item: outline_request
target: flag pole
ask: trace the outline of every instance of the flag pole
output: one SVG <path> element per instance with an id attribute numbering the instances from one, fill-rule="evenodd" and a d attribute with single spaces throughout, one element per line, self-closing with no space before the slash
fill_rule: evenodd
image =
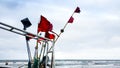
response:
<path id="1" fill-rule="evenodd" d="M 29 45 L 27 38 L 27 36 L 25 36 L 27 48 L 28 56 L 29 59 L 28 64 L 28 68 L 31 68 L 31 62 L 32 60 L 31 53 Z M 23 29 L 26 30 L 26 28 Z"/>
<path id="2" fill-rule="evenodd" d="M 61 31 L 59 35 L 55 41 L 56 42 L 60 36 L 64 31 L 64 30 L 69 22 L 68 20 L 64 27 L 65 28 L 61 29 Z M 80 13 L 81 11 L 79 7 L 77 5 L 77 7 L 73 13 L 70 18 L 73 17 L 74 13 Z M 70 20 L 70 19 L 69 18 L 69 20 Z"/>
<path id="3" fill-rule="evenodd" d="M 69 22 L 70 19 L 69 19 L 63 28 L 63 30 L 62 28 L 58 36 L 55 41 L 55 44 L 56 42 L 60 36 L 64 31 L 64 30 Z M 70 18 L 75 14 L 73 13 L 80 13 L 80 8 L 78 6 L 72 14 Z M 48 50 L 50 51 L 54 46 L 54 45 Z"/>
<path id="4" fill-rule="evenodd" d="M 68 25 L 68 21 L 67 21 L 63 28 L 63 30 L 62 28 L 58 36 L 55 41 L 55 43 L 64 31 L 67 25 Z M 74 14 L 74 11 L 71 16 L 71 18 Z"/>
<path id="5" fill-rule="evenodd" d="M 34 68 L 38 68 L 38 40 L 37 38 L 35 49 L 34 58 L 34 62 L 33 66 Z M 38 28 L 37 30 L 37 37 L 38 35 Z"/>
<path id="6" fill-rule="evenodd" d="M 38 42 L 36 42 L 35 50 L 34 57 L 34 61 L 33 66 L 34 68 L 38 68 Z M 38 40 L 37 39 L 37 41 L 38 41 Z"/>
<path id="7" fill-rule="evenodd" d="M 27 49 L 29 61 L 28 62 L 28 68 L 31 68 L 31 63 L 32 59 L 30 49 L 29 44 L 27 40 L 27 36 L 26 39 Z"/>
<path id="8" fill-rule="evenodd" d="M 28 41 L 27 36 L 25 36 L 27 48 L 28 56 L 29 60 L 28 61 L 28 68 L 31 68 L 31 63 L 32 59 L 30 49 Z M 23 30 L 26 31 L 26 29 L 32 25 L 28 18 L 25 18 L 21 20 L 22 23 L 24 27 Z M 27 33 L 26 32 L 26 34 L 27 34 Z"/>
<path id="9" fill-rule="evenodd" d="M 67 21 L 63 28 L 63 30 L 62 28 L 57 38 L 55 39 L 53 47 L 52 45 L 50 49 L 49 50 L 49 51 L 54 47 L 56 42 L 61 35 L 64 31 L 67 25 L 68 25 L 68 21 Z M 70 17 L 72 17 L 73 16 L 75 12 L 74 11 Z"/>

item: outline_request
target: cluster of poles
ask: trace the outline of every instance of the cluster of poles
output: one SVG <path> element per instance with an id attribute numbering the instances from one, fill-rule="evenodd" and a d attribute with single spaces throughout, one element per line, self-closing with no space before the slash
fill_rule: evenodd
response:
<path id="1" fill-rule="evenodd" d="M 49 47 L 50 48 L 49 46 L 53 46 L 54 44 L 54 40 L 51 40 L 47 38 L 41 37 L 35 34 L 28 32 L 24 30 L 19 29 L 17 28 L 4 23 L 0 22 L 0 28 L 6 30 L 20 35 L 25 36 L 27 49 L 28 55 L 28 68 L 46 68 L 48 66 L 50 68 L 55 68 L 55 67 L 54 63 L 55 65 L 54 60 L 54 46 L 50 51 Z M 40 54 L 38 56 L 38 42 L 35 44 L 37 44 L 35 48 L 35 53 L 34 58 L 32 58 L 30 49 L 29 44 L 28 40 L 27 42 L 27 37 L 37 40 L 40 38 L 43 38 L 45 40 L 42 40 L 41 45 L 42 45 L 40 50 Z M 49 60 L 48 54 L 50 54 L 51 52 L 51 60 Z M 34 39 L 33 36 L 27 34 L 31 34 L 34 35 Z M 48 60 L 50 63 L 51 64 L 48 64 Z M 52 45 L 49 44 L 50 42 L 51 44 Z"/>
<path id="2" fill-rule="evenodd" d="M 64 31 L 66 27 L 68 24 L 68 23 L 72 23 L 74 19 L 73 17 L 74 13 L 80 13 L 80 9 L 81 8 L 77 7 L 69 19 L 66 23 L 65 26 L 61 29 L 59 34 L 58 34 L 54 32 L 52 33 L 54 33 L 56 37 L 53 39 L 52 40 L 48 38 L 39 36 L 38 34 L 34 34 L 26 31 L 27 28 L 31 26 L 31 24 L 29 20 L 27 19 L 29 18 L 26 18 L 22 20 L 21 21 L 24 27 L 23 30 L 17 28 L 6 24 L 1 22 L 0 23 L 1 27 L 0 25 L 0 28 L 14 33 L 24 36 L 25 36 L 27 49 L 28 55 L 28 68 L 47 68 L 47 67 L 51 68 L 55 68 L 55 62 L 54 51 L 54 47 L 56 42 L 61 35 Z M 35 49 L 34 57 L 32 58 L 30 49 L 29 45 L 28 38 L 30 39 L 31 38 L 37 40 L 36 44 Z M 40 43 L 41 46 L 37 46 L 39 45 L 39 41 L 38 41 L 41 37 L 42 39 Z M 40 51 L 39 53 L 38 55 L 38 51 Z M 38 50 L 39 49 L 41 50 Z M 49 58 L 50 57 L 52 58 Z M 49 60 L 50 59 L 52 60 Z"/>

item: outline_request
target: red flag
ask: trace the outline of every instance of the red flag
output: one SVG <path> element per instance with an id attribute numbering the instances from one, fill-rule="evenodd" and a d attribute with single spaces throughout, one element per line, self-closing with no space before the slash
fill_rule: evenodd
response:
<path id="1" fill-rule="evenodd" d="M 49 31 L 52 31 L 53 27 L 53 26 L 50 22 L 49 27 Z"/>
<path id="2" fill-rule="evenodd" d="M 73 23 L 74 19 L 72 16 L 71 16 L 69 20 L 68 19 L 68 23 Z"/>
<path id="3" fill-rule="evenodd" d="M 55 35 L 53 34 L 48 33 L 50 32 L 46 32 L 45 37 L 50 39 L 54 39 L 55 37 Z"/>
<path id="4" fill-rule="evenodd" d="M 80 13 L 80 9 L 81 8 L 77 7 L 74 12 L 76 13 Z"/>
<path id="5" fill-rule="evenodd" d="M 38 25 L 38 32 L 43 31 L 41 32 L 45 32 L 52 31 L 53 27 L 51 23 L 44 17 L 41 15 L 41 20 L 39 24 Z"/>

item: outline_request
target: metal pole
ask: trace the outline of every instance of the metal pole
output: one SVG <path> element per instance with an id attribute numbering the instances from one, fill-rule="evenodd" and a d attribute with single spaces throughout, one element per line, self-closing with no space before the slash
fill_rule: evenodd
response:
<path id="1" fill-rule="evenodd" d="M 39 55 L 38 57 L 39 61 L 41 58 L 43 47 L 44 47 L 42 43 L 42 45 L 41 50 Z"/>
<path id="2" fill-rule="evenodd" d="M 28 64 L 28 68 L 31 68 L 31 62 L 32 60 L 31 53 L 28 41 L 26 36 L 25 36 L 27 48 L 28 56 L 29 59 Z M 26 30 L 25 28 L 24 30 Z"/>
<path id="3" fill-rule="evenodd" d="M 38 40 L 40 39 L 37 39 L 35 48 L 34 61 L 33 67 L 35 68 L 39 68 L 39 64 L 38 53 Z M 38 36 L 38 31 L 37 34 Z"/>
<path id="4" fill-rule="evenodd" d="M 62 28 L 58 36 L 55 41 L 53 46 L 49 49 L 49 51 L 54 47 L 56 42 L 61 35 L 64 31 L 67 25 L 68 25 L 68 21 L 67 21 L 63 28 L 63 30 Z M 71 16 L 75 15 L 74 14 L 74 12 L 73 12 Z"/>
<path id="5" fill-rule="evenodd" d="M 27 49 L 29 61 L 28 62 L 28 68 L 31 68 L 31 63 L 32 59 L 30 49 L 29 44 L 26 38 Z"/>
<path id="6" fill-rule="evenodd" d="M 49 60 L 48 53 L 48 45 L 49 47 L 48 42 L 45 43 L 47 43 L 46 46 L 46 57 L 45 64 L 45 68 L 47 68 L 48 60 Z"/>
<path id="7" fill-rule="evenodd" d="M 14 27 L 1 22 L 1 21 L 0 24 L 3 25 L 4 27 L 2 27 L 0 26 L 0 28 L 23 36 L 26 36 L 38 40 L 39 38 L 43 38 L 44 39 L 52 42 L 50 39 L 47 38 L 41 37 L 35 34 L 31 33 L 24 30 L 18 29 L 19 28 Z M 33 36 L 27 35 L 27 34 L 31 34 L 34 35 L 35 37 L 32 37 Z M 10 29 L 8 29 L 8 26 Z M 13 29 L 16 31 L 13 31 Z M 6 27 L 6 28 L 5 28 Z"/>
<path id="8" fill-rule="evenodd" d="M 53 44 L 52 53 L 52 68 L 55 68 L 55 53 L 54 48 L 55 42 L 53 42 L 52 46 Z"/>
<path id="9" fill-rule="evenodd" d="M 68 25 L 68 21 L 67 21 L 63 28 L 63 30 L 62 28 L 59 34 L 59 35 L 55 41 L 56 42 L 60 36 L 64 31 L 67 25 Z M 74 12 L 73 12 L 71 16 L 75 15 L 74 14 Z"/>
<path id="10" fill-rule="evenodd" d="M 26 40 L 27 47 L 28 57 L 31 62 L 32 59 L 30 49 L 28 41 Z"/>

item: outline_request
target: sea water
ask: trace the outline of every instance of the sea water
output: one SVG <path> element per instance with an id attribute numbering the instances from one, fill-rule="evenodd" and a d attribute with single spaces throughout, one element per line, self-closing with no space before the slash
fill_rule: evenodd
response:
<path id="1" fill-rule="evenodd" d="M 120 68 L 120 61 L 118 60 L 60 60 L 56 61 L 56 68 Z"/>
<path id="2" fill-rule="evenodd" d="M 120 60 L 56 60 L 55 63 L 55 68 L 120 68 Z M 8 60 L 10 61 L 4 60 L 5 61 L 1 60 L 0 63 L 0 67 L 4 66 L 7 66 L 13 68 L 27 68 L 27 60 Z M 6 65 L 6 61 L 8 64 Z"/>

